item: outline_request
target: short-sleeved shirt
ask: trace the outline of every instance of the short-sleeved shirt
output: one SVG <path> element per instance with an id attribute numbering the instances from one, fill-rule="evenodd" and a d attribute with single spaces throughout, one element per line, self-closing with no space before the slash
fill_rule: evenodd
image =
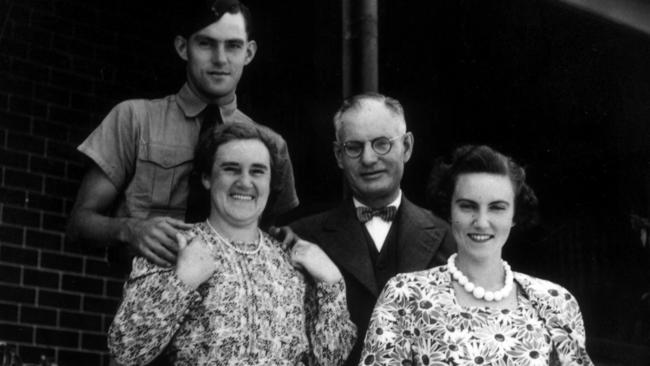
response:
<path id="1" fill-rule="evenodd" d="M 146 218 L 160 216 L 170 216 L 181 220 L 185 216 L 189 177 L 193 168 L 194 151 L 197 144 L 201 123 L 200 114 L 207 105 L 193 93 L 186 83 L 177 94 L 154 100 L 127 100 L 114 107 L 101 123 L 78 148 L 101 168 L 121 194 L 116 206 L 115 217 L 125 217 Z M 236 99 L 229 104 L 220 107 L 223 123 L 240 122 L 254 124 L 273 141 L 279 156 L 278 163 L 279 179 L 272 186 L 278 197 L 267 212 L 272 215 L 279 215 L 296 207 L 299 203 L 295 188 L 293 171 L 286 143 L 282 137 L 269 128 L 256 123 L 237 108 Z"/>

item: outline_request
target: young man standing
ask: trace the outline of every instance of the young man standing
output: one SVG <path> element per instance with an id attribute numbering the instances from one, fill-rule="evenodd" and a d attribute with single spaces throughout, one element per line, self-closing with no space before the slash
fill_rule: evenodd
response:
<path id="1" fill-rule="evenodd" d="M 181 19 L 174 42 L 175 51 L 186 63 L 186 83 L 177 94 L 154 100 L 129 100 L 116 105 L 101 124 L 78 148 L 94 162 L 83 179 L 71 216 L 67 233 L 72 240 L 81 240 L 103 245 L 127 244 L 132 251 L 159 265 L 165 266 L 174 265 L 177 250 L 176 233 L 190 227 L 185 218 L 197 217 L 195 203 L 189 202 L 194 150 L 202 131 L 215 124 L 236 122 L 255 123 L 236 107 L 236 89 L 245 67 L 255 56 L 258 44 L 250 38 L 251 22 L 249 10 L 236 0 L 201 0 L 183 4 L 184 8 L 176 16 Z M 270 136 L 282 157 L 279 162 L 281 175 L 271 184 L 277 199 L 270 203 L 269 215 L 278 215 L 284 213 L 298 205 L 292 168 L 286 144 L 282 137 L 267 127 L 255 125 Z"/>

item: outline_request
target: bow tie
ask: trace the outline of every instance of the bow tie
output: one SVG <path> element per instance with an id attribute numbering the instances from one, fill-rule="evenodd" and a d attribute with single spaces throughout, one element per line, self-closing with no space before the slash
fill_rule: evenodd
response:
<path id="1" fill-rule="evenodd" d="M 392 221 L 395 217 L 397 210 L 396 206 L 389 206 L 377 209 L 373 209 L 368 207 L 357 207 L 356 210 L 357 218 L 363 223 L 364 223 L 370 220 L 375 216 L 377 216 L 383 220 L 387 222 Z"/>

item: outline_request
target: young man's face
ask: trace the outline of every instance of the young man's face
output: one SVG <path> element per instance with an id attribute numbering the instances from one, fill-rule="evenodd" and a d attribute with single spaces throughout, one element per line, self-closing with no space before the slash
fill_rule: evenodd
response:
<path id="1" fill-rule="evenodd" d="M 255 41 L 249 41 L 247 36 L 244 17 L 241 13 L 234 14 L 226 13 L 217 21 L 194 33 L 187 39 L 181 36 L 176 37 L 175 46 L 179 56 L 187 62 L 187 78 L 190 88 L 205 101 L 210 103 L 229 102 L 234 96 L 237 85 L 242 75 L 244 67 L 253 59 L 257 47 Z"/>

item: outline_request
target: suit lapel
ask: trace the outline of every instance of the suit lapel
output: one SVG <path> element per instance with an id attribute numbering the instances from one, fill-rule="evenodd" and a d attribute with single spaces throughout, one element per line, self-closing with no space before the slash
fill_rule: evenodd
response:
<path id="1" fill-rule="evenodd" d="M 408 272 L 426 269 L 441 244 L 441 240 L 445 229 L 436 227 L 425 215 L 420 209 L 409 201 L 403 195 L 403 201 L 400 208 L 399 219 L 398 223 L 399 253 L 398 272 Z"/>
<path id="2" fill-rule="evenodd" d="M 353 276 L 361 283 L 372 293 L 376 296 L 378 295 L 378 290 L 374 275 L 374 271 L 368 251 L 362 226 L 357 219 L 354 213 L 353 206 L 351 201 L 346 201 L 326 219 L 324 226 L 324 233 L 327 244 L 327 253 L 336 263 Z"/>

